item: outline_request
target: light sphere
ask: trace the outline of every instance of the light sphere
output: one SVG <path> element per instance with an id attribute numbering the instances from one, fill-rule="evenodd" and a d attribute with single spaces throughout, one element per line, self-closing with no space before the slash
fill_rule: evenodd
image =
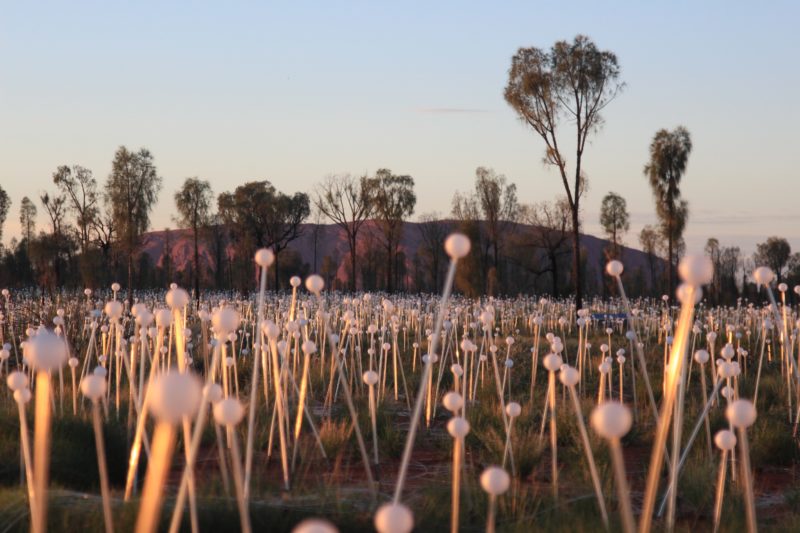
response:
<path id="1" fill-rule="evenodd" d="M 454 438 L 462 439 L 469 433 L 470 429 L 470 425 L 467 420 L 461 417 L 453 417 L 448 421 L 447 426 L 448 433 Z"/>
<path id="2" fill-rule="evenodd" d="M 579 382 L 580 378 L 580 374 L 576 368 L 566 365 L 561 368 L 559 375 L 559 379 L 563 385 L 570 387 L 575 385 Z"/>
<path id="3" fill-rule="evenodd" d="M 223 391 L 222 387 L 218 384 L 214 383 L 209 383 L 204 386 L 202 391 L 203 395 L 209 403 L 215 404 L 220 401 L 223 397 Z"/>
<path id="4" fill-rule="evenodd" d="M 778 285 L 778 290 L 781 292 L 786 292 L 788 289 L 788 285 L 785 283 L 783 282 Z"/>
<path id="5" fill-rule="evenodd" d="M 483 471 L 480 477 L 480 483 L 483 490 L 490 495 L 497 496 L 501 495 L 507 491 L 510 485 L 510 476 L 504 469 L 496 466 L 490 466 Z"/>
<path id="6" fill-rule="evenodd" d="M 254 259 L 257 265 L 263 268 L 267 268 L 273 264 L 275 258 L 274 254 L 271 249 L 263 248 L 258 250 L 255 254 Z"/>
<path id="7" fill-rule="evenodd" d="M 550 372 L 554 372 L 559 370 L 563 362 L 562 358 L 558 355 L 554 353 L 551 353 L 544 357 L 543 362 L 544 367 Z"/>
<path id="8" fill-rule="evenodd" d="M 113 292 L 118 292 L 121 288 L 120 284 L 116 282 L 114 282 L 113 284 L 112 282 L 111 288 Z"/>
<path id="9" fill-rule="evenodd" d="M 104 378 L 107 376 L 108 372 L 106 368 L 102 366 L 98 366 L 93 369 L 92 374 L 98 376 L 102 378 Z"/>
<path id="10" fill-rule="evenodd" d="M 176 424 L 184 418 L 193 416 L 199 406 L 202 393 L 200 379 L 188 372 L 182 373 L 171 371 L 156 377 L 148 390 L 148 402 L 155 418 L 161 422 Z"/>
<path id="11" fill-rule="evenodd" d="M 176 288 L 171 290 L 167 293 L 166 300 L 168 305 L 173 309 L 182 309 L 188 305 L 190 299 L 189 295 L 187 291 L 181 288 Z"/>
<path id="12" fill-rule="evenodd" d="M 714 438 L 715 444 L 719 449 L 729 451 L 733 449 L 737 443 L 737 439 L 735 435 L 731 430 L 724 429 L 717 432 Z"/>
<path id="13" fill-rule="evenodd" d="M 725 414 L 727 419 L 734 427 L 741 428 L 746 428 L 751 426 L 755 421 L 757 417 L 757 412 L 755 406 L 749 400 L 739 399 L 730 404 L 726 409 Z"/>
<path id="14" fill-rule="evenodd" d="M 290 279 L 290 284 L 293 288 L 297 288 L 298 287 L 302 284 L 302 279 L 298 276 L 292 276 Z"/>
<path id="15" fill-rule="evenodd" d="M 19 390 L 28 386 L 28 378 L 26 374 L 20 371 L 14 371 L 9 374 L 6 381 L 8 386 L 11 391 L 15 391 Z"/>
<path id="16" fill-rule="evenodd" d="M 466 235 L 459 233 L 453 233 L 447 237 L 444 246 L 446 252 L 451 259 L 460 259 L 469 254 L 471 247 L 470 239 Z"/>
<path id="17" fill-rule="evenodd" d="M 694 354 L 694 359 L 697 363 L 702 364 L 707 363 L 710 357 L 709 352 L 703 349 L 699 349 Z"/>
<path id="18" fill-rule="evenodd" d="M 521 414 L 521 407 L 519 403 L 515 402 L 511 402 L 506 405 L 506 413 L 510 418 L 515 418 Z"/>
<path id="19" fill-rule="evenodd" d="M 593 428 L 601 437 L 608 439 L 618 439 L 627 434 L 631 427 L 632 423 L 632 417 L 630 409 L 626 406 L 616 401 L 609 401 L 595 408 L 592 412 L 590 420 Z"/>
<path id="20" fill-rule="evenodd" d="M 702 298 L 702 290 L 699 286 L 695 286 L 688 283 L 682 283 L 677 287 L 676 292 L 676 299 L 681 303 L 688 303 L 695 304 L 699 303 Z M 689 296 L 690 290 L 693 297 L 693 301 L 689 302 L 686 301 Z"/>
<path id="21" fill-rule="evenodd" d="M 293 528 L 292 533 L 338 533 L 338 529 L 332 524 L 326 520 L 315 518 L 311 518 L 304 520 L 298 524 Z"/>
<path id="22" fill-rule="evenodd" d="M 766 286 L 770 284 L 774 278 L 774 273 L 768 266 L 762 266 L 755 269 L 752 275 L 758 286 L 762 285 Z"/>
<path id="23" fill-rule="evenodd" d="M 124 309 L 122 303 L 116 300 L 112 300 L 107 302 L 104 308 L 104 311 L 107 316 L 112 319 L 117 319 L 121 318 Z"/>
<path id="24" fill-rule="evenodd" d="M 25 387 L 14 391 L 13 396 L 14 400 L 19 404 L 25 404 L 29 402 L 32 396 L 32 394 L 29 388 Z"/>
<path id="25" fill-rule="evenodd" d="M 709 256 L 690 254 L 683 257 L 680 262 L 678 268 L 678 272 L 682 280 L 690 285 L 697 287 L 710 283 L 713 278 L 713 264 Z"/>
<path id="26" fill-rule="evenodd" d="M 365 384 L 371 386 L 375 385 L 378 381 L 378 373 L 372 370 L 367 370 L 369 371 L 364 372 L 362 378 Z"/>
<path id="27" fill-rule="evenodd" d="M 106 392 L 106 384 L 105 379 L 97 375 L 93 374 L 87 376 L 81 381 L 80 388 L 83 395 L 93 401 L 99 400 Z"/>
<path id="28" fill-rule="evenodd" d="M 413 513 L 409 508 L 402 504 L 387 503 L 381 506 L 374 515 L 374 525 L 378 533 L 410 533 L 414 526 Z"/>
<path id="29" fill-rule="evenodd" d="M 220 401 L 214 405 L 213 412 L 216 423 L 229 427 L 237 425 L 242 419 L 244 415 L 244 408 L 240 402 L 234 398 L 230 397 Z"/>
<path id="30" fill-rule="evenodd" d="M 28 346 L 27 356 L 31 366 L 40 371 L 49 371 L 54 370 L 62 366 L 66 361 L 68 357 L 66 345 L 64 341 L 58 336 L 47 331 L 43 331 L 34 337 Z"/>
<path id="31" fill-rule="evenodd" d="M 463 369 L 461 365 L 457 363 L 455 363 L 450 366 L 451 371 L 455 376 L 460 377 L 463 375 Z"/>
<path id="32" fill-rule="evenodd" d="M 442 402 L 445 408 L 450 411 L 454 413 L 463 407 L 464 402 L 462 397 L 460 393 L 453 391 L 449 391 L 443 398 Z"/>
<path id="33" fill-rule="evenodd" d="M 624 267 L 623 263 L 617 260 L 613 260 L 608 262 L 606 266 L 606 270 L 607 274 L 613 277 L 618 277 L 623 273 Z"/>
<path id="34" fill-rule="evenodd" d="M 318 275 L 314 274 L 306 278 L 305 285 L 307 290 L 312 293 L 317 294 L 323 290 L 324 286 L 324 281 L 322 277 Z"/>

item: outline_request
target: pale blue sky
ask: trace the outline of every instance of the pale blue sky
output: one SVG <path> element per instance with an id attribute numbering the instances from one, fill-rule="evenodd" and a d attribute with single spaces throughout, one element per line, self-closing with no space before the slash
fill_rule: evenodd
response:
<path id="1" fill-rule="evenodd" d="M 748 250 L 771 233 L 786 236 L 800 250 L 797 137 L 800 34 L 796 27 L 800 9 L 792 2 L 254 2 L 21 2 L 0 0 L 0 182 L 14 202 L 5 227 L 6 240 L 17 234 L 20 197 L 53 188 L 50 176 L 59 164 L 80 164 L 91 168 L 102 183 L 117 145 L 150 148 L 165 182 L 152 227 L 172 226 L 172 194 L 187 175 L 208 178 L 217 194 L 249 179 L 266 178 L 285 191 L 310 190 L 326 173 L 369 173 L 383 166 L 416 177 L 418 210 L 448 212 L 453 191 L 471 187 L 475 166 L 491 166 L 517 183 L 522 202 L 548 200 L 561 192 L 560 180 L 541 164 L 543 144 L 517 120 L 502 98 L 511 56 L 520 45 L 545 47 L 583 32 L 618 55 L 627 89 L 605 112 L 606 125 L 588 147 L 584 162 L 591 182 L 584 215 L 586 231 L 597 233 L 599 201 L 611 189 L 627 198 L 634 222 L 625 242 L 636 245 L 640 226 L 654 220 L 651 193 L 642 172 L 649 142 L 656 129 L 684 124 L 692 134 L 695 148 L 683 186 L 692 211 L 686 236 L 690 249 L 700 248 L 709 235 Z"/>

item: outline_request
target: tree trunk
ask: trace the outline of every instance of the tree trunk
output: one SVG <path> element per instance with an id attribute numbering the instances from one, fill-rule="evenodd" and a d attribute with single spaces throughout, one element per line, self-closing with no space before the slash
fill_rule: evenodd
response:
<path id="1" fill-rule="evenodd" d="M 577 200 L 572 210 L 573 236 L 573 256 L 572 265 L 574 285 L 576 309 L 581 309 L 583 296 L 582 277 L 580 269 L 580 244 L 579 221 L 579 211 Z"/>
<path id="2" fill-rule="evenodd" d="M 279 290 L 279 260 L 278 262 L 279 255 L 276 248 L 274 256 L 274 284 L 275 282 L 274 288 L 276 292 Z"/>
<path id="3" fill-rule="evenodd" d="M 675 294 L 674 281 L 674 273 L 673 240 L 674 233 L 673 229 L 674 221 L 674 210 L 672 205 L 670 204 L 669 210 L 668 231 L 668 294 L 670 298 L 673 298 Z"/>
<path id="4" fill-rule="evenodd" d="M 357 234 L 353 233 L 350 238 L 351 271 L 350 282 L 350 288 L 351 292 L 356 292 L 356 268 L 357 244 L 356 235 Z"/>
<path id="5" fill-rule="evenodd" d="M 194 280 L 195 298 L 196 302 L 199 302 L 200 294 L 200 289 L 199 280 L 200 276 L 199 269 L 199 262 L 198 239 L 198 229 L 196 226 L 193 228 L 194 246 Z"/>

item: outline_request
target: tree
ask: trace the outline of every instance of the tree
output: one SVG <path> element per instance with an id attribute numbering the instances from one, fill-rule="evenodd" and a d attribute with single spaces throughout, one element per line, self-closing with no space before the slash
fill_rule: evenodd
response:
<path id="1" fill-rule="evenodd" d="M 93 222 L 98 215 L 98 201 L 97 184 L 90 170 L 78 165 L 71 167 L 65 165 L 59 167 L 53 174 L 53 181 L 66 198 L 69 209 L 75 214 L 77 227 L 79 234 L 80 253 L 85 254 L 88 250 L 91 238 L 90 234 Z"/>
<path id="2" fill-rule="evenodd" d="M 522 244 L 541 251 L 546 261 L 543 266 L 539 263 L 532 266 L 526 266 L 527 270 L 538 276 L 549 272 L 552 280 L 552 294 L 558 297 L 560 289 L 560 258 L 569 255 L 571 251 L 569 244 L 570 236 L 569 231 L 571 219 L 571 209 L 567 198 L 561 198 L 551 202 L 543 202 L 525 208 L 523 215 L 524 222 L 533 226 L 529 242 Z"/>
<path id="3" fill-rule="evenodd" d="M 707 240 L 704 250 L 711 261 L 714 268 L 712 280 L 709 291 L 714 298 L 715 303 L 719 303 L 720 293 L 720 273 L 721 251 L 719 240 L 713 237 Z"/>
<path id="4" fill-rule="evenodd" d="M 688 203 L 681 199 L 680 182 L 686 170 L 692 147 L 690 135 L 686 128 L 680 126 L 671 132 L 665 129 L 658 130 L 650 145 L 650 160 L 644 169 L 644 174 L 648 177 L 656 204 L 656 211 L 662 227 L 662 232 L 668 243 L 667 257 L 668 261 L 668 294 L 674 294 L 675 286 L 675 243 L 681 240 L 688 216 Z"/>
<path id="5" fill-rule="evenodd" d="M 612 244 L 612 256 L 619 259 L 619 249 L 622 235 L 630 229 L 629 216 L 625 199 L 621 196 L 613 192 L 609 192 L 604 197 L 601 205 L 600 222 Z"/>
<path id="6" fill-rule="evenodd" d="M 652 291 L 656 291 L 656 262 L 658 246 L 660 235 L 658 228 L 651 225 L 646 225 L 641 229 L 639 236 L 639 242 L 642 249 L 646 255 L 650 272 L 650 286 Z"/>
<path id="7" fill-rule="evenodd" d="M 413 213 L 416 202 L 416 196 L 414 192 L 414 181 L 412 177 L 407 175 L 393 175 L 389 169 L 379 169 L 372 181 L 371 187 L 373 191 L 374 211 L 382 234 L 387 255 L 386 287 L 389 292 L 394 291 L 395 273 L 394 264 L 397 251 L 402 235 L 405 219 Z"/>
<path id="8" fill-rule="evenodd" d="M 110 206 L 115 228 L 122 240 L 121 242 L 127 260 L 128 280 L 128 297 L 132 301 L 133 286 L 134 256 L 138 250 L 140 237 L 148 229 L 150 222 L 150 214 L 155 204 L 163 181 L 158 175 L 152 154 L 143 147 L 137 152 L 132 152 L 122 145 L 116 152 L 112 164 L 112 170 L 105 185 L 105 192 Z"/>
<path id="9" fill-rule="evenodd" d="M 315 192 L 314 201 L 315 206 L 337 225 L 345 231 L 348 241 L 350 256 L 350 291 L 356 291 L 357 236 L 364 224 L 374 212 L 374 190 L 368 177 L 364 176 L 358 178 L 348 175 L 331 175 L 318 185 Z"/>
<path id="10" fill-rule="evenodd" d="M 496 275 L 499 271 L 499 259 L 506 240 L 514 230 L 521 211 L 517 198 L 515 183 L 507 183 L 506 177 L 501 174 L 496 174 L 494 170 L 479 166 L 476 170 L 475 185 L 475 193 L 482 217 L 486 225 L 487 241 L 486 245 L 492 249 L 493 267 Z"/>
<path id="11" fill-rule="evenodd" d="M 192 229 L 193 239 L 193 271 L 195 298 L 199 303 L 200 291 L 199 239 L 200 232 L 209 225 L 211 216 L 210 211 L 213 195 L 209 181 L 201 180 L 196 177 L 186 178 L 181 188 L 175 192 L 174 200 L 180 216 L 175 221 L 180 227 Z"/>
<path id="12" fill-rule="evenodd" d="M 624 86 L 620 79 L 620 69 L 615 54 L 609 51 L 601 51 L 587 36 L 577 35 L 572 42 L 557 41 L 548 52 L 538 48 L 520 48 L 513 57 L 504 96 L 506 101 L 517 113 L 522 121 L 531 127 L 543 140 L 546 146 L 544 163 L 556 167 L 562 180 L 571 213 L 573 249 L 572 265 L 577 307 L 583 307 L 583 289 L 580 259 L 580 201 L 585 189 L 585 176 L 582 166 L 582 160 L 587 140 L 603 123 L 601 112 L 620 92 Z M 559 144 L 559 131 L 562 124 L 575 124 L 575 159 L 571 177 L 568 172 L 566 152 Z"/>
<path id="13" fill-rule="evenodd" d="M 754 259 L 757 264 L 769 266 L 775 272 L 777 279 L 777 283 L 781 283 L 784 272 L 791 255 L 791 248 L 787 240 L 776 236 L 771 236 L 765 242 L 758 244 Z"/>
<path id="14" fill-rule="evenodd" d="M 291 196 L 278 191 L 269 181 L 247 182 L 236 188 L 233 193 L 223 193 L 219 195 L 217 203 L 220 217 L 232 229 L 235 239 L 249 251 L 253 252 L 258 247 L 270 247 L 275 255 L 274 273 L 276 289 L 278 285 L 279 266 L 279 254 L 293 241 L 301 236 L 301 223 L 311 214 L 308 195 L 298 192 Z"/>
<path id="15" fill-rule="evenodd" d="M 5 221 L 11 204 L 11 200 L 5 190 L 0 186 L 0 246 L 2 246 L 3 225 Z"/>
<path id="16" fill-rule="evenodd" d="M 51 230 L 49 238 L 40 240 L 40 251 L 43 258 L 50 258 L 53 266 L 53 279 L 54 287 L 59 288 L 62 282 L 61 269 L 61 256 L 63 252 L 69 252 L 69 247 L 67 243 L 69 239 L 64 230 L 65 221 L 67 208 L 66 204 L 67 200 L 65 196 L 61 194 L 53 196 L 45 192 L 40 195 L 40 200 L 51 222 Z"/>
<path id="17" fill-rule="evenodd" d="M 26 246 L 29 252 L 30 245 L 35 232 L 37 211 L 35 204 L 26 196 L 21 200 L 20 209 L 20 222 L 22 234 L 26 242 Z"/>
<path id="18" fill-rule="evenodd" d="M 440 274 L 444 261 L 444 255 L 443 244 L 448 234 L 448 227 L 439 214 L 434 212 L 420 215 L 417 227 L 421 238 L 421 242 L 418 254 L 423 254 L 430 263 L 428 269 L 432 276 L 431 280 L 432 285 L 428 288 L 429 292 L 435 292 L 440 286 Z"/>

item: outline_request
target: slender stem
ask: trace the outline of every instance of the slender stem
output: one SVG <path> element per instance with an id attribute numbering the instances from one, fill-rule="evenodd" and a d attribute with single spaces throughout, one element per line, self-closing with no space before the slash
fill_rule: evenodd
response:
<path id="1" fill-rule="evenodd" d="M 169 423 L 159 422 L 156 427 L 153 438 L 152 453 L 145 478 L 140 506 L 135 528 L 135 533 L 154 533 L 157 529 L 159 521 L 162 502 L 162 493 L 170 465 L 173 451 L 175 446 L 176 434 L 175 428 Z"/>
<path id="2" fill-rule="evenodd" d="M 101 492 L 102 501 L 105 526 L 107 533 L 113 533 L 113 520 L 110 503 L 110 492 L 106 462 L 106 458 L 102 428 L 100 405 L 98 400 L 93 400 L 92 410 L 93 424 L 96 444 L 99 474 L 100 478 Z"/>

